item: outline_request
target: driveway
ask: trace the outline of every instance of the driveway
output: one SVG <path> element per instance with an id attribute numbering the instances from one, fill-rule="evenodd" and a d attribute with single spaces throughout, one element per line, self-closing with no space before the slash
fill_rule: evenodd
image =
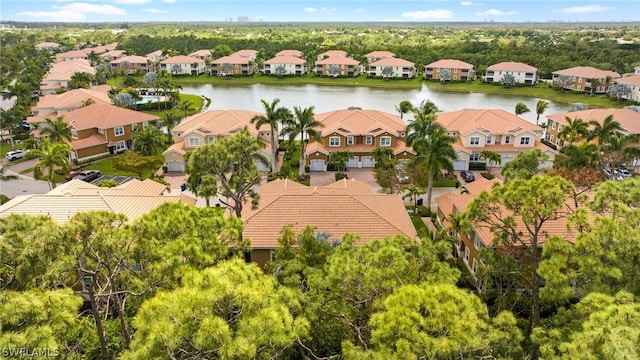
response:
<path id="1" fill-rule="evenodd" d="M 0 193 L 12 198 L 18 195 L 35 194 L 43 194 L 50 191 L 49 184 L 45 181 L 36 180 L 29 176 L 18 174 L 22 171 L 33 167 L 37 161 L 37 159 L 33 159 L 18 163 L 9 163 L 3 159 L 2 161 L 2 165 L 9 165 L 4 175 L 17 175 L 21 179 L 0 182 Z"/>
<path id="2" fill-rule="evenodd" d="M 351 168 L 346 171 L 348 177 L 362 181 L 368 184 L 374 188 L 374 191 L 378 191 L 380 188 L 376 181 L 374 176 L 374 172 L 372 168 Z M 310 176 L 310 186 L 321 186 L 329 184 L 335 182 L 335 176 L 336 172 L 330 171 L 325 171 L 321 172 L 309 172 Z"/>

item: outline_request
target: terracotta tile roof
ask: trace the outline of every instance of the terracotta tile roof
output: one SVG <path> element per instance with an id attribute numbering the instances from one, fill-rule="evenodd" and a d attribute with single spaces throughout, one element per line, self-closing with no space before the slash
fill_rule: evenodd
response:
<path id="1" fill-rule="evenodd" d="M 355 109 L 351 110 L 338 110 L 317 114 L 314 118 L 326 126 L 322 129 L 321 136 L 326 136 L 336 131 L 344 131 L 352 135 L 371 135 L 375 133 L 388 132 L 397 136 L 398 132 L 404 131 L 407 125 L 401 120 L 399 116 L 376 110 L 364 110 Z"/>
<path id="2" fill-rule="evenodd" d="M 462 184 L 462 187 L 466 189 L 470 193 L 468 194 L 477 195 L 484 191 L 490 191 L 494 186 L 502 184 L 502 180 L 496 178 L 489 180 L 481 176 L 474 181 L 469 183 Z"/>
<path id="3" fill-rule="evenodd" d="M 146 57 L 135 55 L 128 55 L 130 56 L 126 56 L 110 61 L 110 64 L 121 64 L 125 62 L 129 63 L 130 64 L 147 64 L 148 58 Z"/>
<path id="4" fill-rule="evenodd" d="M 147 57 L 160 57 L 162 54 L 163 53 L 162 50 L 158 50 L 154 51 L 145 55 Z"/>
<path id="5" fill-rule="evenodd" d="M 202 50 L 198 50 L 189 54 L 188 55 L 188 56 L 197 57 L 211 57 L 211 51 L 207 49 L 200 49 Z"/>
<path id="6" fill-rule="evenodd" d="M 197 132 L 208 135 L 231 135 L 241 130 L 246 126 L 252 134 L 257 135 L 259 131 L 255 129 L 255 124 L 251 124 L 251 119 L 256 116 L 265 114 L 246 110 L 210 110 L 190 116 L 171 130 L 173 134 L 182 133 Z M 265 124 L 260 129 L 260 131 L 270 131 L 269 126 Z"/>
<path id="7" fill-rule="evenodd" d="M 347 52 L 342 50 L 329 50 L 318 55 L 316 59 L 320 60 L 326 57 L 347 57 Z"/>
<path id="8" fill-rule="evenodd" d="M 525 63 L 517 62 L 499 62 L 501 63 L 494 64 L 488 67 L 486 71 L 511 71 L 530 72 L 534 72 L 538 69 Z"/>
<path id="9" fill-rule="evenodd" d="M 513 114 L 501 109 L 467 109 L 452 112 L 440 113 L 436 114 L 436 121 L 450 131 L 456 131 L 463 135 L 465 135 L 480 129 L 489 134 L 509 134 L 516 135 L 527 131 L 542 132 L 541 128 Z"/>
<path id="10" fill-rule="evenodd" d="M 70 51 L 64 52 L 56 54 L 56 58 L 58 62 L 66 58 L 86 58 L 88 54 L 84 52 L 79 50 L 72 50 Z"/>
<path id="11" fill-rule="evenodd" d="M 426 67 L 424 68 L 443 68 L 464 69 L 473 69 L 474 67 L 473 65 L 459 60 L 447 59 L 442 59 L 424 66 Z"/>
<path id="12" fill-rule="evenodd" d="M 125 52 L 124 50 L 110 50 L 112 51 L 108 51 L 102 54 L 101 57 L 105 58 L 108 57 L 116 57 L 121 56 L 126 53 Z"/>
<path id="13" fill-rule="evenodd" d="M 234 55 L 228 55 L 230 56 L 225 56 L 214 60 L 209 63 L 212 65 L 221 65 L 226 63 L 233 64 L 249 64 L 250 60 L 248 58 L 240 56 Z"/>
<path id="14" fill-rule="evenodd" d="M 85 72 L 91 74 L 95 74 L 95 70 L 90 64 L 88 60 L 80 59 L 74 60 L 55 63 L 45 76 L 42 82 L 46 84 L 47 82 L 54 81 L 66 81 L 70 80 L 72 75 L 77 72 Z"/>
<path id="15" fill-rule="evenodd" d="M 636 134 L 640 134 L 640 113 L 629 109 L 622 109 L 610 108 L 608 109 L 593 109 L 548 115 L 547 118 L 559 123 L 559 124 L 566 125 L 567 123 L 565 118 L 568 117 L 572 119 L 577 118 L 584 120 L 586 122 L 595 121 L 602 123 L 606 117 L 611 115 L 615 121 L 619 122 L 622 127 L 629 135 Z"/>
<path id="16" fill-rule="evenodd" d="M 83 181 L 75 180 L 62 184 L 46 194 L 21 195 L 0 206 L 0 217 L 6 217 L 12 214 L 41 215 L 48 215 L 58 222 L 64 223 L 79 212 L 94 211 L 110 211 L 124 214 L 128 220 L 132 221 L 154 209 L 163 203 L 182 201 L 189 204 L 195 204 L 195 199 L 181 194 L 171 195 L 158 195 L 158 184 L 164 189 L 164 185 L 153 182 L 141 182 L 113 188 L 101 188 Z"/>
<path id="17" fill-rule="evenodd" d="M 261 195 L 278 195 L 284 192 L 288 194 L 310 194 L 314 193 L 327 194 L 345 193 L 348 194 L 374 194 L 372 187 L 365 182 L 354 179 L 344 179 L 322 186 L 309 186 L 287 179 L 276 179 L 260 186 L 259 191 Z"/>
<path id="18" fill-rule="evenodd" d="M 243 49 L 230 54 L 232 56 L 238 56 L 248 58 L 254 58 L 257 56 L 258 52 L 257 50 L 245 49 Z"/>
<path id="19" fill-rule="evenodd" d="M 101 54 L 106 53 L 106 52 L 115 50 L 117 46 L 116 42 L 105 45 L 101 45 L 93 47 L 90 47 L 79 50 L 89 55 L 92 51 L 97 54 Z"/>
<path id="20" fill-rule="evenodd" d="M 42 109 L 55 109 L 54 111 L 73 109 L 76 109 L 82 107 L 84 101 L 88 99 L 92 99 L 97 103 L 103 103 L 110 104 L 111 100 L 106 93 L 95 91 L 92 89 L 73 89 L 60 94 L 56 94 L 46 95 L 40 98 L 36 106 L 36 114 Z"/>
<path id="21" fill-rule="evenodd" d="M 264 64 L 304 64 L 305 60 L 295 56 L 285 55 L 280 55 L 265 61 L 264 60 Z"/>
<path id="22" fill-rule="evenodd" d="M 43 42 L 35 45 L 36 48 L 42 48 L 59 47 L 60 45 L 60 44 L 53 42 Z"/>
<path id="23" fill-rule="evenodd" d="M 316 61 L 317 66 L 318 65 L 359 65 L 360 63 L 356 60 L 346 57 L 332 56 L 334 57 L 330 57 L 320 60 Z"/>
<path id="24" fill-rule="evenodd" d="M 189 151 L 185 148 L 185 144 L 183 139 L 173 144 L 163 152 L 163 155 L 166 155 L 167 153 L 174 152 L 183 155 Z"/>
<path id="25" fill-rule="evenodd" d="M 293 56 L 301 58 L 303 57 L 303 53 L 301 51 L 297 50 L 282 50 L 275 54 L 275 56 Z"/>
<path id="26" fill-rule="evenodd" d="M 600 79 L 609 76 L 613 78 L 619 78 L 620 74 L 616 72 L 606 70 L 602 70 L 591 67 L 579 66 L 560 70 L 552 72 L 553 75 L 566 75 L 585 78 L 590 79 L 596 78 Z"/>
<path id="27" fill-rule="evenodd" d="M 317 187 L 311 192 L 304 192 L 298 187 L 283 187 L 281 193 L 270 193 L 273 189 L 264 194 L 260 189 L 261 196 L 259 208 L 255 211 L 246 206 L 242 216 L 245 223 L 243 235 L 251 240 L 252 248 L 270 249 L 279 247 L 277 240 L 284 225 L 292 224 L 297 232 L 309 225 L 317 227 L 317 231 L 329 232 L 331 240 L 340 238 L 346 233 L 353 233 L 361 236 L 356 245 L 361 246 L 372 240 L 402 234 L 412 237 L 418 236 L 399 196 L 373 193 L 369 186 L 369 193 L 365 193 L 358 182 L 350 184 L 346 181 L 344 185 Z M 351 185 L 357 186 L 352 192 L 348 191 Z"/>
<path id="28" fill-rule="evenodd" d="M 393 58 L 383 58 L 374 62 L 369 65 L 371 66 L 385 66 L 410 67 L 414 67 L 415 63 L 399 58 L 391 57 Z"/>
<path id="29" fill-rule="evenodd" d="M 78 130 L 97 128 L 107 129 L 119 126 L 145 122 L 160 121 L 157 116 L 124 108 L 109 104 L 97 103 L 80 108 L 65 114 L 65 120 L 69 125 Z"/>
<path id="30" fill-rule="evenodd" d="M 97 133 L 85 138 L 72 140 L 71 145 L 73 150 L 88 148 L 104 144 L 108 144 L 108 142 L 103 135 Z"/>
<path id="31" fill-rule="evenodd" d="M 196 58 L 189 56 L 180 55 L 178 56 L 170 57 L 160 62 L 162 64 L 170 65 L 171 64 L 191 64 L 195 63 L 204 64 L 204 60 Z"/>
<path id="32" fill-rule="evenodd" d="M 640 76 L 639 74 L 636 74 L 632 75 L 616 79 L 614 82 L 616 83 L 633 85 L 638 86 L 640 85 Z"/>
<path id="33" fill-rule="evenodd" d="M 395 57 L 395 54 L 391 52 L 387 51 L 372 51 L 372 52 L 365 54 L 364 57 L 367 58 L 376 59 L 391 58 Z"/>

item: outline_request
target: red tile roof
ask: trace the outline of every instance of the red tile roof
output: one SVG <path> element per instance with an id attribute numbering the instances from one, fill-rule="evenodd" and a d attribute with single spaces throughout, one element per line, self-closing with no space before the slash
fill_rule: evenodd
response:
<path id="1" fill-rule="evenodd" d="M 464 69 L 473 69 L 474 65 L 459 60 L 447 59 L 442 59 L 444 60 L 439 60 L 435 62 L 425 65 L 426 68 L 443 68 Z"/>
<path id="2" fill-rule="evenodd" d="M 533 72 L 537 71 L 537 68 L 520 62 L 502 62 L 489 66 L 486 71 L 512 71 L 529 72 Z"/>
<path id="3" fill-rule="evenodd" d="M 597 69 L 592 67 L 579 66 L 560 70 L 552 72 L 553 75 L 566 75 L 585 78 L 588 79 L 594 79 L 592 78 L 601 79 L 610 76 L 613 78 L 619 78 L 620 74 L 616 72 L 604 70 Z"/>
<path id="4" fill-rule="evenodd" d="M 532 123 L 504 110 L 498 109 L 467 109 L 450 112 L 440 113 L 436 115 L 437 122 L 450 131 L 457 131 L 463 135 L 473 132 L 479 129 L 483 129 L 490 134 L 509 134 L 516 135 L 527 131 L 538 132 L 542 132 L 541 128 Z"/>
<path id="5" fill-rule="evenodd" d="M 400 58 L 396 58 L 395 57 L 391 58 L 382 58 L 370 64 L 370 66 L 386 66 L 407 67 L 414 67 L 415 63 Z"/>
<path id="6" fill-rule="evenodd" d="M 640 134 L 640 113 L 629 109 L 622 109 L 610 108 L 608 109 L 593 109 L 548 115 L 547 118 L 563 125 L 567 125 L 566 116 L 572 119 L 579 118 L 586 122 L 594 121 L 602 123 L 607 116 L 612 116 L 614 121 L 619 122 L 622 127 L 629 135 L 636 134 Z"/>
<path id="7" fill-rule="evenodd" d="M 65 114 L 65 121 L 71 126 L 77 130 L 89 129 L 96 128 L 107 129 L 119 126 L 145 122 L 146 121 L 160 121 L 157 116 L 124 108 L 109 104 L 99 103 L 95 103 L 88 106 L 83 107 Z"/>
<path id="8" fill-rule="evenodd" d="M 162 62 L 159 63 L 168 65 L 173 64 L 193 64 L 195 63 L 204 64 L 204 60 L 197 58 L 189 56 L 180 55 L 178 56 L 171 57 L 161 61 Z"/>

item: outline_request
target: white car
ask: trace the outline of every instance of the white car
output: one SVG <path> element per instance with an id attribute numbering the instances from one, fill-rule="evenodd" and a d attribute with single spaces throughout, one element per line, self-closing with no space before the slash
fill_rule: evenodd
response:
<path id="1" fill-rule="evenodd" d="M 9 161 L 11 161 L 23 158 L 26 153 L 25 151 L 21 150 L 14 150 L 6 153 L 6 159 Z"/>
<path id="2" fill-rule="evenodd" d="M 617 169 L 619 175 L 620 175 L 625 178 L 631 177 L 632 175 L 627 169 L 619 168 L 621 169 Z"/>

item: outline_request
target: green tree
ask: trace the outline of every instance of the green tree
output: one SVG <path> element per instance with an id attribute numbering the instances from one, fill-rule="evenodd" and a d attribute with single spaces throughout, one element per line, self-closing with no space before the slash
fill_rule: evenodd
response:
<path id="1" fill-rule="evenodd" d="M 479 156 L 480 160 L 483 160 L 487 162 L 487 168 L 491 169 L 491 164 L 494 163 L 499 166 L 501 164 L 501 160 L 502 158 L 500 154 L 494 151 L 488 150 L 483 150 L 480 154 Z M 489 174 L 491 171 L 491 170 L 490 171 L 489 169 Z"/>
<path id="2" fill-rule="evenodd" d="M 197 176 L 212 175 L 216 180 L 216 194 L 222 197 L 220 202 L 234 212 L 239 219 L 242 215 L 242 211 L 245 202 L 251 199 L 253 208 L 258 207 L 259 195 L 253 187 L 261 182 L 261 175 L 257 168 L 256 161 L 268 166 L 267 158 L 260 154 L 260 150 L 264 148 L 264 144 L 254 136 L 245 128 L 236 135 L 225 137 L 215 142 L 198 147 L 189 158 L 186 173 L 190 176 Z"/>
<path id="3" fill-rule="evenodd" d="M 573 185 L 568 181 L 560 177 L 534 176 L 529 179 L 515 179 L 493 188 L 491 192 L 483 192 L 474 199 L 468 208 L 468 215 L 473 226 L 489 228 L 495 238 L 493 246 L 507 263 L 519 263 L 519 266 L 506 268 L 503 276 L 516 276 L 514 291 L 518 288 L 525 288 L 531 295 L 529 330 L 528 335 L 540 325 L 541 308 L 540 299 L 540 287 L 541 277 L 538 271 L 541 258 L 540 250 L 544 239 L 547 235 L 544 225 L 568 217 L 573 211 L 565 205 L 573 191 Z M 539 343 L 532 342 L 529 354 L 532 359 L 537 359 L 539 354 Z M 500 271 L 499 264 L 495 263 L 491 269 L 494 274 Z"/>
<path id="4" fill-rule="evenodd" d="M 406 128 L 407 138 L 406 142 L 410 146 L 414 146 L 420 142 L 425 140 L 428 138 L 438 125 L 435 120 L 435 116 L 433 112 L 424 112 L 417 109 L 414 113 L 414 120 L 410 121 Z"/>
<path id="5" fill-rule="evenodd" d="M 168 142 L 169 144 L 173 144 L 173 139 L 171 130 L 179 124 L 181 120 L 180 118 L 175 112 L 171 111 L 167 111 L 165 110 L 163 114 L 162 121 L 162 122 L 167 128 Z"/>
<path id="6" fill-rule="evenodd" d="M 502 168 L 501 173 L 505 181 L 509 181 L 515 179 L 529 179 L 533 176 L 538 173 L 541 167 L 548 159 L 548 155 L 543 153 L 539 148 L 525 152 L 521 152 L 511 161 L 505 164 Z"/>
<path id="7" fill-rule="evenodd" d="M 394 154 L 392 149 L 388 147 L 382 147 L 378 146 L 371 151 L 371 155 L 375 163 L 375 168 L 388 169 L 394 167 L 395 160 L 394 159 Z"/>
<path id="8" fill-rule="evenodd" d="M 156 358 L 160 357 L 173 358 L 276 358 L 286 349 L 293 346 L 295 340 L 310 331 L 305 318 L 295 317 L 291 313 L 299 313 L 301 309 L 297 300 L 284 288 L 278 288 L 274 279 L 265 275 L 255 265 L 247 264 L 240 260 L 232 260 L 199 272 L 190 273 L 183 281 L 183 287 L 170 292 L 163 292 L 143 304 L 134 321 L 137 332 L 130 350 L 124 354 L 123 359 Z"/>
<path id="9" fill-rule="evenodd" d="M 0 128 L 6 130 L 9 135 L 10 144 L 13 151 L 15 149 L 14 134 L 14 130 L 16 126 L 20 126 L 22 122 L 22 115 L 21 110 L 15 106 L 8 110 L 0 109 Z"/>
<path id="10" fill-rule="evenodd" d="M 331 152 L 329 158 L 329 162 L 334 164 L 337 171 L 341 174 L 345 172 L 347 163 L 353 156 L 352 152 L 347 150 L 337 151 Z"/>
<path id="11" fill-rule="evenodd" d="M 285 67 L 282 65 L 277 65 L 274 70 L 274 74 L 279 78 L 283 77 L 287 75 L 287 71 Z"/>
<path id="12" fill-rule="evenodd" d="M 541 99 L 537 101 L 536 106 L 536 125 L 539 125 L 539 119 L 542 114 L 547 110 L 550 103 L 544 100 Z"/>
<path id="13" fill-rule="evenodd" d="M 565 120 L 567 123 L 562 129 L 558 135 L 560 138 L 572 145 L 573 143 L 589 136 L 589 123 L 585 122 L 581 119 L 576 117 L 573 119 L 566 115 Z"/>
<path id="14" fill-rule="evenodd" d="M 594 92 L 596 91 L 598 87 L 602 85 L 602 83 L 599 78 L 594 78 L 590 80 L 591 84 L 590 91 L 590 96 L 593 96 Z"/>
<path id="15" fill-rule="evenodd" d="M 560 88 L 560 92 L 561 94 L 573 84 L 573 77 L 569 75 L 561 75 L 554 79 L 553 83 L 554 85 L 559 87 Z"/>
<path id="16" fill-rule="evenodd" d="M 417 208 L 418 210 L 417 200 L 419 195 L 424 193 L 424 189 L 418 186 L 414 185 L 408 185 L 410 186 L 405 186 L 401 188 L 405 193 L 402 198 L 405 199 L 411 199 L 411 200 L 413 204 L 413 208 L 414 214 L 418 214 Z"/>
<path id="17" fill-rule="evenodd" d="M 515 109 L 515 114 L 518 116 L 523 115 L 521 114 L 527 113 L 531 111 L 527 106 L 526 104 L 519 102 L 521 103 L 517 103 Z"/>
<path id="18" fill-rule="evenodd" d="M 414 107 L 411 102 L 407 100 L 403 100 L 395 107 L 396 111 L 398 111 L 400 115 L 401 121 L 403 118 L 404 114 L 414 110 Z"/>
<path id="19" fill-rule="evenodd" d="M 512 74 L 508 73 L 506 75 L 505 73 L 500 81 L 500 83 L 506 88 L 508 88 L 515 85 L 516 84 L 516 80 L 514 76 Z"/>
<path id="20" fill-rule="evenodd" d="M 440 70 L 437 76 L 441 83 L 445 83 L 449 81 L 451 81 L 451 69 L 449 68 L 445 68 L 441 70 Z"/>
<path id="21" fill-rule="evenodd" d="M 45 180 L 48 182 L 50 189 L 56 188 L 56 171 L 67 174 L 70 172 L 70 161 L 71 149 L 69 143 L 52 143 L 47 139 L 43 139 L 39 148 L 30 150 L 26 157 L 30 159 L 37 158 L 38 160 L 33 169 L 35 179 Z"/>
<path id="22" fill-rule="evenodd" d="M 598 155 L 598 146 L 585 140 L 577 145 L 568 145 L 563 147 L 561 151 L 563 153 L 557 155 L 554 161 L 554 167 L 559 168 L 575 169 L 582 168 L 596 167 Z"/>
<path id="23" fill-rule="evenodd" d="M 608 93 L 616 98 L 616 103 L 620 103 L 623 98 L 628 98 L 632 91 L 631 85 L 627 84 L 617 83 L 609 87 Z"/>
<path id="24" fill-rule="evenodd" d="M 290 136 L 288 137 L 291 144 L 295 138 L 300 137 L 299 177 L 305 174 L 305 155 L 307 143 L 310 139 L 314 139 L 317 141 L 321 141 L 321 133 L 320 128 L 324 127 L 324 124 L 315 119 L 314 111 L 314 107 L 312 106 L 307 108 L 294 107 L 294 117 L 284 124 L 284 128 L 282 130 L 282 134 Z"/>
<path id="25" fill-rule="evenodd" d="M 149 124 L 143 131 L 137 130 L 132 133 L 132 149 L 144 156 L 157 156 L 159 151 L 164 148 L 164 135 L 161 130 Z"/>
<path id="26" fill-rule="evenodd" d="M 278 129 L 281 124 L 287 123 L 292 116 L 291 112 L 287 109 L 283 107 L 278 107 L 280 100 L 276 98 L 270 104 L 265 100 L 261 100 L 261 102 L 265 111 L 265 115 L 256 115 L 251 120 L 251 124 L 255 123 L 256 129 L 260 129 L 263 125 L 268 125 L 270 129 L 271 160 L 271 174 L 274 175 L 277 171 L 277 153 L 278 151 L 277 136 Z"/>
<path id="27" fill-rule="evenodd" d="M 196 109 L 193 105 L 193 101 L 187 99 L 180 102 L 177 107 L 179 110 L 183 111 L 184 115 L 184 119 L 185 118 L 190 114 L 195 113 Z"/>
<path id="28" fill-rule="evenodd" d="M 382 77 L 386 80 L 392 77 L 393 77 L 393 67 L 389 66 L 385 66 L 384 68 L 383 66 L 381 73 Z"/>
<path id="29" fill-rule="evenodd" d="M 49 118 L 45 118 L 46 126 L 41 129 L 40 135 L 47 136 L 52 143 L 58 143 L 66 141 L 71 142 L 72 138 L 72 134 L 70 126 L 66 123 L 64 114 L 56 117 L 55 121 Z"/>
<path id="30" fill-rule="evenodd" d="M 597 121 L 593 120 L 588 123 L 592 126 L 591 132 L 588 136 L 588 140 L 596 139 L 598 145 L 602 145 L 607 142 L 610 136 L 619 132 L 623 131 L 621 124 L 613 119 L 613 115 L 609 115 L 601 123 Z"/>
<path id="31" fill-rule="evenodd" d="M 74 89 L 83 88 L 87 89 L 90 87 L 92 79 L 92 74 L 84 72 L 75 72 L 71 77 L 67 85 L 68 89 Z"/>
<path id="32" fill-rule="evenodd" d="M 157 169 L 162 166 L 162 162 L 157 155 L 145 156 L 142 155 L 136 151 L 131 150 L 113 157 L 112 164 L 113 170 L 130 171 L 136 173 L 141 181 L 144 177 L 144 172 L 148 170 L 150 171 L 150 176 L 153 177 L 155 169 Z"/>
<path id="33" fill-rule="evenodd" d="M 221 73 L 222 76 L 226 76 L 233 75 L 233 66 L 229 63 L 224 63 L 220 65 L 220 69 Z"/>

